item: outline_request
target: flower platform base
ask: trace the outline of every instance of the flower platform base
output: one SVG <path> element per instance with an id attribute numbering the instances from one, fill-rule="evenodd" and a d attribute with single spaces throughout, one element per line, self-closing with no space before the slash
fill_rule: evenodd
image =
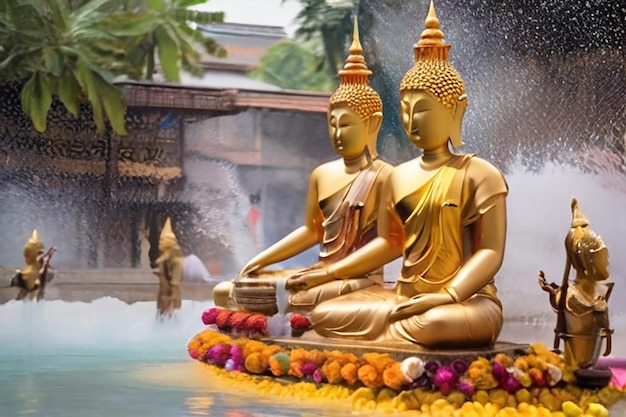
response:
<path id="1" fill-rule="evenodd" d="M 347 340 L 318 337 L 314 332 L 308 331 L 301 337 L 289 337 L 264 339 L 265 342 L 281 346 L 288 349 L 294 349 L 299 348 L 309 350 L 335 350 L 352 353 L 358 356 L 371 352 L 386 354 L 399 362 L 410 356 L 418 356 L 424 360 L 436 360 L 442 362 L 450 362 L 456 359 L 460 359 L 470 362 L 479 357 L 491 358 L 500 352 L 514 357 L 522 354 L 529 348 L 530 344 L 521 344 L 499 341 L 490 347 L 467 349 L 430 349 L 408 342 L 378 342 Z"/>

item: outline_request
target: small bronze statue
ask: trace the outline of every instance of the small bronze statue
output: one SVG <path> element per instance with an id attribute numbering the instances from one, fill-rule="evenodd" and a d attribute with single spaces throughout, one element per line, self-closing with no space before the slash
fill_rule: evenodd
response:
<path id="1" fill-rule="evenodd" d="M 43 299 L 46 285 L 52 280 L 54 274 L 49 265 L 56 248 L 50 247 L 47 252 L 44 252 L 44 245 L 39 239 L 38 231 L 35 229 L 25 245 L 23 251 L 23 255 L 26 267 L 16 271 L 16 274 L 11 278 L 10 286 L 20 288 L 19 292 L 15 300 L 21 300 L 25 299 L 38 301 Z"/>
<path id="2" fill-rule="evenodd" d="M 172 228 L 170 219 L 168 216 L 161 232 L 159 242 L 159 250 L 161 254 L 155 262 L 154 274 L 159 278 L 159 290 L 157 296 L 157 313 L 160 318 L 168 318 L 172 317 L 175 310 L 180 309 L 182 302 L 182 295 L 181 288 L 183 276 L 183 263 L 184 257 Z"/>
<path id="3" fill-rule="evenodd" d="M 565 239 L 565 243 L 567 259 L 562 284 L 547 283 L 544 272 L 540 270 L 538 282 L 541 288 L 550 294 L 550 302 L 557 315 L 554 346 L 555 350 L 559 350 L 561 338 L 564 342 L 564 357 L 566 364 L 574 368 L 579 385 L 605 386 L 612 375 L 608 369 L 599 369 L 595 367 L 602 347 L 602 340 L 606 339 L 606 346 L 603 355 L 607 356 L 611 350 L 611 337 L 613 330 L 609 328 L 608 302 L 614 283 L 605 281 L 609 278 L 608 267 L 608 250 L 601 237 L 595 234 L 580 208 L 576 199 L 571 199 L 572 221 L 570 230 Z M 572 266 L 576 272 L 575 280 L 570 283 L 569 277 Z"/>

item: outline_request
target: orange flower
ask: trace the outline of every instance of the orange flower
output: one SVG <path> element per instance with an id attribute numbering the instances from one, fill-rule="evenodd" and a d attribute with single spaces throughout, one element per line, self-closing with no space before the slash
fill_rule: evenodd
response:
<path id="1" fill-rule="evenodd" d="M 350 385 L 355 385 L 358 380 L 358 368 L 356 363 L 350 362 L 342 367 L 340 372 L 343 379 Z"/>
<path id="2" fill-rule="evenodd" d="M 371 388 L 375 388 L 382 387 L 384 384 L 382 373 L 377 372 L 376 368 L 373 365 L 368 364 L 361 366 L 358 370 L 358 378 L 366 387 Z"/>
<path id="3" fill-rule="evenodd" d="M 404 374 L 401 368 L 401 364 L 397 362 L 389 366 L 385 369 L 383 373 L 383 380 L 385 385 L 395 390 L 400 390 L 406 382 Z"/>
<path id="4" fill-rule="evenodd" d="M 245 360 L 245 368 L 250 372 L 256 374 L 261 374 L 265 372 L 268 368 L 269 362 L 268 358 L 259 352 L 255 352 L 248 356 Z"/>
<path id="5" fill-rule="evenodd" d="M 326 361 L 322 367 L 322 371 L 328 382 L 332 384 L 339 384 L 342 380 L 341 371 L 342 367 L 338 360 L 332 360 L 330 361 Z"/>

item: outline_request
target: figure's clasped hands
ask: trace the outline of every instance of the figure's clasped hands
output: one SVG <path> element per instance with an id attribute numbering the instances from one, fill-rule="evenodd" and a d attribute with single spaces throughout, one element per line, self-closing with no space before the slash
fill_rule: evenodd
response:
<path id="1" fill-rule="evenodd" d="M 409 299 L 405 297 L 399 298 L 399 302 L 393 309 L 389 319 L 393 322 L 407 318 L 412 316 L 421 314 L 435 307 L 454 303 L 454 301 L 448 292 L 442 291 L 443 292 L 419 294 Z"/>
<path id="2" fill-rule="evenodd" d="M 312 270 L 307 270 L 296 273 L 287 279 L 285 287 L 288 291 L 295 292 L 309 289 L 333 280 L 335 278 L 325 269 L 314 269 Z"/>

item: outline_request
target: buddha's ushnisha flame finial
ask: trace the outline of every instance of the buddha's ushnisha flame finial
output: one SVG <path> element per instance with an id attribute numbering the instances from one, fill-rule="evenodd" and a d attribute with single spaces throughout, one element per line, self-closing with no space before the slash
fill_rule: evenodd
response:
<path id="1" fill-rule="evenodd" d="M 577 199 L 573 197 L 571 204 L 572 216 L 571 227 L 574 228 L 581 227 L 585 227 L 589 226 L 589 222 L 580 208 Z"/>
<path id="2" fill-rule="evenodd" d="M 451 46 L 443 41 L 444 35 L 440 28 L 440 23 L 436 14 L 433 0 L 431 0 L 428 15 L 425 21 L 425 28 L 421 34 L 421 38 L 414 46 L 415 61 L 430 59 L 448 60 L 448 53 Z"/>
<path id="3" fill-rule="evenodd" d="M 163 227 L 160 234 L 160 238 L 159 243 L 165 247 L 172 247 L 178 245 L 177 239 L 174 233 L 171 225 L 171 221 L 168 216 Z"/>
<path id="4" fill-rule="evenodd" d="M 32 233 L 30 238 L 29 238 L 28 242 L 31 243 L 39 242 L 39 235 L 37 229 L 34 229 Z"/>
<path id="5" fill-rule="evenodd" d="M 363 53 L 363 49 L 360 42 L 359 37 L 357 16 L 355 14 L 354 19 L 353 40 L 349 50 L 350 54 L 347 59 L 343 69 L 339 71 L 342 83 L 359 84 L 368 84 L 368 78 L 372 73 L 367 67 Z"/>

